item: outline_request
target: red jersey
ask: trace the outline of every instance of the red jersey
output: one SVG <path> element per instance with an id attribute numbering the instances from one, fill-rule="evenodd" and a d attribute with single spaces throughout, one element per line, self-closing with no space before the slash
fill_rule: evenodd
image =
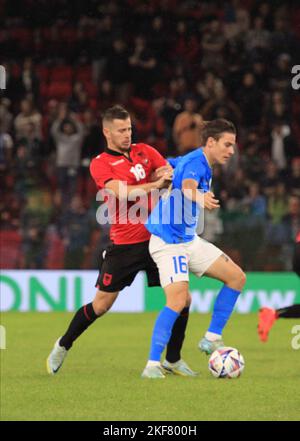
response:
<path id="1" fill-rule="evenodd" d="M 140 143 L 131 145 L 129 154 L 130 159 L 123 154 L 107 148 L 104 152 L 92 160 L 90 166 L 90 172 L 98 188 L 103 189 L 108 181 L 113 180 L 117 180 L 125 182 L 129 185 L 135 185 L 144 184 L 150 182 L 150 175 L 159 167 L 166 165 L 166 161 L 157 150 L 147 144 Z M 112 224 L 110 232 L 110 238 L 114 244 L 132 244 L 146 241 L 150 239 L 150 234 L 143 223 L 132 223 L 127 219 L 126 223 L 120 223 L 119 214 L 119 207 L 117 203 L 115 218 L 115 223 Z M 127 202 L 127 215 L 129 208 L 136 202 Z"/>

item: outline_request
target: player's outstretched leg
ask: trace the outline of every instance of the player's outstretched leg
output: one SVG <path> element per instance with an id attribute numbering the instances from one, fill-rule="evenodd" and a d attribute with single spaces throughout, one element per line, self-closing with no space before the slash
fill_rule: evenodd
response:
<path id="1" fill-rule="evenodd" d="M 262 342 L 266 342 L 268 340 L 268 336 L 271 329 L 278 317 L 275 309 L 266 307 L 264 307 L 259 310 L 259 320 L 257 329 L 259 338 Z"/>
<path id="2" fill-rule="evenodd" d="M 100 291 L 97 291 L 94 301 L 82 307 L 77 311 L 70 324 L 65 334 L 57 340 L 50 354 L 47 359 L 47 370 L 49 374 L 56 374 L 62 365 L 66 357 L 68 351 L 72 346 L 75 340 L 98 318 L 106 313 L 111 307 L 118 296 L 118 292 L 113 293 Z"/>
<path id="3" fill-rule="evenodd" d="M 214 306 L 212 319 L 207 332 L 200 342 L 198 346 L 201 351 L 210 354 L 220 347 L 224 346 L 222 335 L 223 330 L 230 317 L 240 293 L 246 281 L 246 277 L 243 271 L 230 259 L 226 256 L 222 255 L 211 265 L 205 273 L 208 276 L 224 282 L 224 285 L 218 295 Z"/>
<path id="4" fill-rule="evenodd" d="M 61 338 L 61 336 L 55 343 L 53 349 L 47 359 L 46 364 L 47 372 L 52 375 L 56 374 L 62 365 L 66 357 L 68 352 L 64 347 L 60 346 L 59 342 Z"/>
<path id="5" fill-rule="evenodd" d="M 264 307 L 259 310 L 259 316 L 258 325 L 257 329 L 259 338 L 262 342 L 266 342 L 268 339 L 269 333 L 274 324 L 277 319 L 282 318 L 300 318 L 300 304 L 296 304 L 287 307 L 276 309 L 276 310 L 272 308 Z"/>

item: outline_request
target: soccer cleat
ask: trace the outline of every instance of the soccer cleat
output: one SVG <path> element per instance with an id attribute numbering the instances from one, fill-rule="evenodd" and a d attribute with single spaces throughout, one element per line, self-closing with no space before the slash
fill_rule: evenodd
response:
<path id="1" fill-rule="evenodd" d="M 213 341 L 208 340 L 206 337 L 203 337 L 199 343 L 198 346 L 201 352 L 205 352 L 208 355 L 212 354 L 213 352 L 221 347 L 224 347 L 224 343 L 222 339 L 220 339 Z"/>
<path id="2" fill-rule="evenodd" d="M 63 347 L 59 345 L 60 337 L 55 343 L 54 347 L 49 356 L 46 363 L 48 373 L 53 375 L 56 374 L 62 365 L 68 351 Z"/>
<path id="3" fill-rule="evenodd" d="M 178 375 L 186 377 L 191 376 L 189 377 L 194 377 L 198 375 L 198 372 L 193 371 L 187 364 L 184 360 L 180 359 L 180 360 L 174 363 L 171 363 L 166 360 L 162 363 L 162 366 L 166 372 L 166 373 Z"/>
<path id="4" fill-rule="evenodd" d="M 165 378 L 164 371 L 161 365 L 155 365 L 151 366 L 146 366 L 144 370 L 141 375 L 142 378 Z"/>
<path id="5" fill-rule="evenodd" d="M 259 337 L 262 342 L 266 342 L 268 339 L 269 332 L 277 318 L 277 314 L 275 309 L 270 308 L 266 307 L 264 307 L 259 310 L 259 321 L 257 329 Z"/>

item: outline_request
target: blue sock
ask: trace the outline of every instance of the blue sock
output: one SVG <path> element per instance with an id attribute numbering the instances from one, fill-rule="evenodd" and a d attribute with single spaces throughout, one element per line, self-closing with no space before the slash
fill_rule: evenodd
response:
<path id="1" fill-rule="evenodd" d="M 240 293 L 240 291 L 235 290 L 225 285 L 224 285 L 218 295 L 215 302 L 211 322 L 208 331 L 217 334 L 222 335 L 222 332 L 234 308 L 236 302 Z"/>
<path id="2" fill-rule="evenodd" d="M 151 346 L 149 360 L 156 361 L 160 361 L 162 352 L 163 352 L 171 336 L 173 326 L 176 320 L 180 314 L 166 306 L 163 309 L 158 316 L 156 320 L 152 336 Z"/>

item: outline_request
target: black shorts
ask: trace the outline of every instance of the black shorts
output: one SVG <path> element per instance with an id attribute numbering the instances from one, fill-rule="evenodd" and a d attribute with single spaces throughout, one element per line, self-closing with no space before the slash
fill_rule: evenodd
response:
<path id="1" fill-rule="evenodd" d="M 99 274 L 96 284 L 96 287 L 100 290 L 108 292 L 114 292 L 119 291 L 126 287 L 131 285 L 138 272 L 142 270 L 146 272 L 148 281 L 148 286 L 160 286 L 159 275 L 157 267 L 151 257 L 148 249 L 149 241 L 140 243 L 121 245 L 115 245 L 115 244 L 108 246 L 100 263 Z"/>

